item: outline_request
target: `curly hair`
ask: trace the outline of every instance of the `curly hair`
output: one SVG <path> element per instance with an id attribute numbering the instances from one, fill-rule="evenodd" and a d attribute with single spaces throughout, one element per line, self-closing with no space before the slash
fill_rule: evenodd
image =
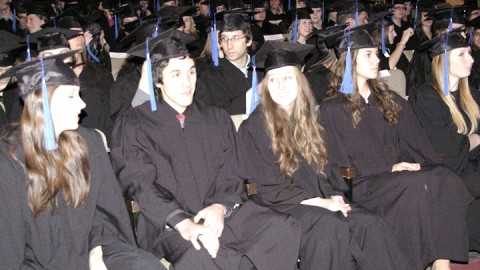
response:
<path id="1" fill-rule="evenodd" d="M 310 165 L 315 166 L 317 173 L 323 174 L 323 170 L 327 160 L 327 153 L 323 133 L 323 129 L 317 121 L 318 113 L 318 109 L 307 80 L 304 74 L 297 68 L 295 68 L 295 76 L 297 81 L 298 93 L 297 97 L 293 104 L 292 111 L 290 115 L 282 108 L 275 103 L 269 94 L 268 87 L 269 73 L 267 72 L 266 77 L 261 84 L 261 90 L 263 94 L 262 103 L 264 109 L 263 112 L 267 128 L 267 132 L 272 140 L 272 147 L 273 151 L 278 157 L 278 164 L 282 173 L 290 180 L 299 166 L 298 152 Z"/>
<path id="2" fill-rule="evenodd" d="M 341 54 L 341 55 L 334 68 L 331 76 L 330 83 L 327 89 L 327 96 L 341 95 L 351 109 L 353 117 L 353 126 L 356 127 L 361 120 L 361 102 L 362 98 L 357 90 L 357 85 L 354 84 L 354 94 L 344 94 L 339 91 L 342 82 L 345 69 L 346 57 L 346 52 Z M 398 122 L 399 115 L 401 111 L 401 106 L 394 101 L 394 93 L 390 91 L 385 83 L 377 79 L 367 79 L 367 84 L 375 101 L 388 124 L 391 125 L 396 125 Z M 354 82 L 356 82 L 356 62 L 358 54 L 358 50 L 352 50 L 352 77 Z"/>

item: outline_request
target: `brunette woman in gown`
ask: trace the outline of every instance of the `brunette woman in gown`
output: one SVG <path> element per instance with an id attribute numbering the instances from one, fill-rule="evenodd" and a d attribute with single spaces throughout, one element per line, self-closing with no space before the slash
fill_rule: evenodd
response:
<path id="1" fill-rule="evenodd" d="M 353 199 L 355 203 L 379 214 L 384 218 L 410 264 L 410 269 L 422 270 L 434 261 L 435 270 L 450 269 L 450 261 L 468 261 L 468 241 L 465 216 L 471 197 L 459 177 L 445 167 L 436 165 L 436 155 L 407 102 L 393 92 L 388 90 L 386 85 L 378 80 L 378 48 L 371 36 L 364 30 L 352 30 L 351 35 L 346 35 L 340 43 L 339 50 L 342 54 L 334 70 L 329 88 L 332 97 L 325 100 L 321 108 L 321 122 L 326 131 L 326 141 L 332 167 L 355 167 L 357 176 L 354 180 Z"/>
<path id="2" fill-rule="evenodd" d="M 431 82 L 425 84 L 418 88 L 414 95 L 409 97 L 409 101 L 421 125 L 424 129 L 437 154 L 442 156 L 445 165 L 461 177 L 468 189 L 475 199 L 470 205 L 467 214 L 467 221 L 469 236 L 470 249 L 480 251 L 480 154 L 479 150 L 480 138 L 479 133 L 480 121 L 480 92 L 469 88 L 468 77 L 472 71 L 473 59 L 467 41 L 458 33 L 454 32 L 447 35 L 440 36 L 431 41 L 430 56 L 433 56 Z M 444 75 L 444 59 L 448 56 L 448 73 Z M 448 37 L 447 54 L 444 54 L 444 40 Z M 444 76 L 448 76 L 448 87 L 444 88 Z"/>
<path id="3" fill-rule="evenodd" d="M 156 258 L 135 246 L 135 242 L 121 192 L 115 177 L 104 145 L 98 132 L 78 126 L 79 114 L 86 104 L 79 98 L 80 82 L 74 72 L 62 62 L 65 54 L 17 65 L 2 75 L 8 77 L 16 73 L 19 91 L 25 103 L 20 121 L 7 130 L 0 141 L 0 170 L 2 174 L 0 185 L 0 239 L 0 264 L 3 269 L 93 269 L 97 270 L 112 269 L 165 269 Z"/>
<path id="4" fill-rule="evenodd" d="M 262 103 L 240 127 L 239 136 L 241 154 L 248 180 L 257 184 L 258 193 L 253 199 L 260 204 L 290 215 L 298 220 L 302 228 L 302 239 L 300 253 L 300 269 L 409 269 L 396 243 L 382 219 L 371 212 L 357 207 L 352 208 L 345 203 L 340 191 L 334 189 L 341 189 L 345 184 L 342 179 L 331 176 L 327 163 L 327 154 L 323 138 L 323 128 L 317 123 L 318 110 L 306 78 L 300 71 L 300 64 L 294 51 L 282 47 L 282 42 L 272 42 L 275 49 L 266 54 L 265 67 L 267 75 L 262 84 Z M 306 45 L 297 45 L 293 47 L 300 51 Z M 261 49 L 257 56 L 264 55 Z M 331 185 L 327 175 L 333 180 Z"/>

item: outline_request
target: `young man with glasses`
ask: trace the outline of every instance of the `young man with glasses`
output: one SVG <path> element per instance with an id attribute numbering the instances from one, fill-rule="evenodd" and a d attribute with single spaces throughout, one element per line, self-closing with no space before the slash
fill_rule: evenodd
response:
<path id="1" fill-rule="evenodd" d="M 393 9 L 393 13 L 392 17 L 391 17 L 394 24 L 394 30 L 397 35 L 394 39 L 393 45 L 395 46 L 401 42 L 402 36 L 405 30 L 412 27 L 409 23 L 403 20 L 404 16 L 405 16 L 406 10 L 405 0 L 395 0 L 394 2 Z M 401 44 L 404 46 L 407 44 Z"/>
<path id="2" fill-rule="evenodd" d="M 213 66 L 202 73 L 197 84 L 197 91 L 196 98 L 203 101 L 208 104 L 224 109 L 231 115 L 249 113 L 247 107 L 250 102 L 247 98 L 247 91 L 252 88 L 252 76 L 251 59 L 248 53 L 248 49 L 252 44 L 252 34 L 247 16 L 241 13 L 226 13 L 222 21 L 217 24 L 220 30 L 218 34 L 218 42 L 222 50 L 225 57 L 218 59 L 218 66 Z M 262 74 L 259 74 L 258 81 L 261 81 Z"/>

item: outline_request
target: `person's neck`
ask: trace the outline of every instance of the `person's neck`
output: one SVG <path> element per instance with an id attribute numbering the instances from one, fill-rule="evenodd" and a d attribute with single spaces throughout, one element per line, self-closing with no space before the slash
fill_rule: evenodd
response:
<path id="1" fill-rule="evenodd" d="M 322 28 L 322 22 L 320 21 L 318 22 L 313 24 L 313 27 L 318 30 L 321 30 Z"/>
<path id="2" fill-rule="evenodd" d="M 263 21 L 259 21 L 255 23 L 260 27 L 264 26 L 263 25 Z"/>
<path id="3" fill-rule="evenodd" d="M 401 27 L 402 23 L 402 19 L 398 19 L 392 16 L 392 20 L 396 26 L 397 25 L 399 27 Z"/>
<path id="4" fill-rule="evenodd" d="M 306 44 L 306 37 L 305 37 L 301 35 L 300 34 L 297 40 L 297 43 L 304 44 Z"/>
<path id="5" fill-rule="evenodd" d="M 431 39 L 432 37 L 431 26 L 422 26 L 422 29 L 426 36 Z"/>
<path id="6" fill-rule="evenodd" d="M 246 52 L 243 58 L 242 56 L 240 59 L 234 61 L 230 61 L 229 59 L 229 61 L 238 68 L 241 68 L 247 65 L 248 58 L 248 54 Z"/>
<path id="7" fill-rule="evenodd" d="M 453 92 L 458 90 L 458 86 L 459 84 L 460 78 L 454 77 L 453 78 L 450 74 L 449 79 L 449 91 Z"/>
<path id="8" fill-rule="evenodd" d="M 358 93 L 365 99 L 367 99 L 369 95 L 369 90 L 367 82 L 368 81 L 364 78 L 357 78 L 357 85 Z"/>
<path id="9" fill-rule="evenodd" d="M 281 13 L 280 9 L 271 9 L 269 10 L 273 13 L 271 14 L 277 15 L 281 14 Z"/>

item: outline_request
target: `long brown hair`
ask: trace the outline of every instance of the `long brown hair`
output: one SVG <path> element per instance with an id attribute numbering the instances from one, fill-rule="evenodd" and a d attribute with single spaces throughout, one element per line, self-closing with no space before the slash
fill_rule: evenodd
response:
<path id="1" fill-rule="evenodd" d="M 346 57 L 346 52 L 341 55 L 334 68 L 330 79 L 330 83 L 327 89 L 327 96 L 341 95 L 351 109 L 353 117 L 353 126 L 356 127 L 361 119 L 361 109 L 360 111 L 362 97 L 360 95 L 357 89 L 356 80 L 356 62 L 358 54 L 358 50 L 352 50 L 352 77 L 354 84 L 354 90 L 353 94 L 343 94 L 339 91 L 341 86 L 345 69 Z M 401 106 L 394 101 L 394 93 L 390 91 L 385 83 L 377 79 L 370 79 L 366 81 L 373 97 L 385 119 L 389 125 L 396 125 L 398 122 L 399 115 L 401 111 Z"/>
<path id="2" fill-rule="evenodd" d="M 295 68 L 295 76 L 297 81 L 298 93 L 297 97 L 293 105 L 291 115 L 273 101 L 268 90 L 268 79 L 269 75 L 267 71 L 266 77 L 261 84 L 263 111 L 269 136 L 272 140 L 272 148 L 274 153 L 279 156 L 278 163 L 283 174 L 291 179 L 294 173 L 299 167 L 299 160 L 297 156 L 298 151 L 309 164 L 315 166 L 317 173 L 323 174 L 323 170 L 327 160 L 327 154 L 325 144 L 323 137 L 323 129 L 317 121 L 318 113 L 318 109 L 306 78 L 298 68 Z"/>
<path id="3" fill-rule="evenodd" d="M 439 94 L 441 98 L 449 108 L 453 121 L 457 127 L 457 132 L 465 135 L 469 135 L 475 132 L 478 127 L 478 122 L 480 119 L 480 110 L 477 103 L 476 103 L 471 94 L 468 81 L 468 77 L 462 78 L 460 79 L 458 87 L 460 92 L 460 102 L 461 108 L 467 115 L 471 123 L 471 127 L 468 131 L 467 125 L 455 101 L 455 98 L 450 94 L 445 96 L 443 92 L 444 87 L 443 78 L 443 71 L 444 55 L 442 54 L 432 58 L 432 85 Z M 448 52 L 446 57 L 450 57 L 450 52 Z"/>
<path id="4" fill-rule="evenodd" d="M 27 177 L 27 191 L 28 203 L 35 217 L 48 209 L 55 211 L 58 206 L 56 195 L 61 190 L 68 206 L 75 208 L 81 205 L 88 197 L 90 185 L 90 170 L 88 160 L 88 148 L 85 140 L 75 131 L 65 131 L 60 134 L 57 140 L 57 150 L 47 151 L 44 144 L 44 119 L 42 95 L 41 89 L 28 94 L 24 99 L 24 106 L 21 117 L 20 122 L 11 128 L 4 139 L 9 146 L 10 155 L 24 167 Z M 24 151 L 25 163 L 21 162 L 16 154 L 19 143 Z M 48 87 L 49 96 L 50 98 L 57 87 Z M 20 132 L 20 138 L 16 138 Z"/>

